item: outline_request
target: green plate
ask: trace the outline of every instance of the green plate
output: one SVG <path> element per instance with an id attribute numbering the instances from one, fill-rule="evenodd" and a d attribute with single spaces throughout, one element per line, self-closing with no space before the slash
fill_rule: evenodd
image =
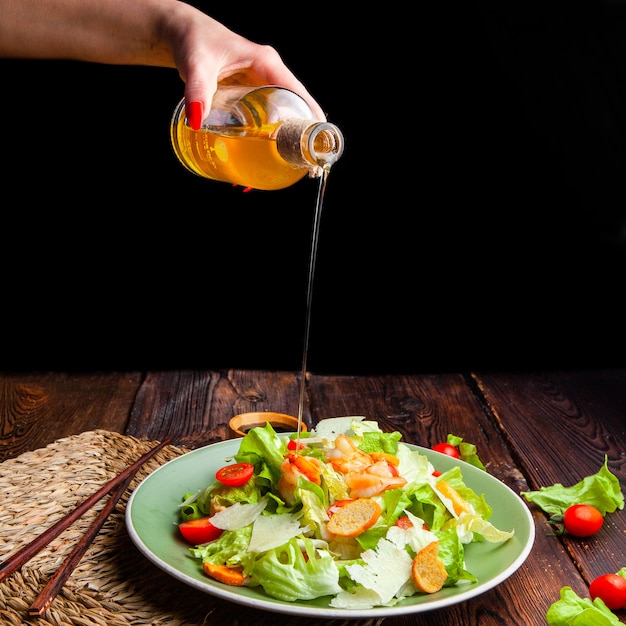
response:
<path id="1" fill-rule="evenodd" d="M 130 537 L 141 553 L 155 565 L 177 579 L 196 589 L 238 604 L 291 615 L 351 619 L 388 617 L 430 611 L 462 602 L 486 592 L 510 577 L 522 564 L 530 553 L 535 538 L 535 526 L 528 507 L 511 489 L 486 472 L 446 455 L 413 445 L 406 444 L 425 455 L 438 470 L 444 471 L 456 464 L 460 465 L 465 483 L 479 494 L 483 494 L 493 509 L 491 523 L 503 530 L 515 530 L 514 536 L 506 542 L 496 543 L 481 542 L 466 546 L 466 566 L 478 579 L 478 583 L 445 588 L 434 594 L 419 594 L 403 600 L 396 605 L 365 610 L 337 609 L 329 606 L 329 598 L 291 602 L 284 602 L 267 596 L 261 588 L 233 587 L 214 581 L 204 574 L 200 563 L 191 557 L 188 545 L 180 539 L 177 531 L 178 507 L 184 494 L 198 491 L 214 480 L 215 472 L 230 461 L 239 449 L 241 439 L 231 439 L 197 449 L 170 461 L 153 472 L 141 482 L 131 495 L 126 510 L 126 524 Z"/>

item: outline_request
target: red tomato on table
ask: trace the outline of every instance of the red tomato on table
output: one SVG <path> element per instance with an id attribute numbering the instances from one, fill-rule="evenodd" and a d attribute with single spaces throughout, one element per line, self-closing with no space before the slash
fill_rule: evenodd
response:
<path id="1" fill-rule="evenodd" d="M 578 537 L 588 537 L 598 532 L 602 526 L 604 519 L 600 511 L 592 505 L 584 504 L 576 504 L 568 507 L 563 514 L 563 522 L 565 529 L 570 535 Z"/>
<path id="2" fill-rule="evenodd" d="M 595 579 L 589 586 L 589 591 L 592 599 L 598 597 L 603 600 L 607 607 L 612 610 L 617 610 L 626 608 L 626 578 L 616 574 L 605 574 Z"/>

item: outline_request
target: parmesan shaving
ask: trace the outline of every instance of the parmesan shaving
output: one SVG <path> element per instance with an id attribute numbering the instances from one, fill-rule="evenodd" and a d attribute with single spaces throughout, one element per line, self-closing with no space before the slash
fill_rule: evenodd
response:
<path id="1" fill-rule="evenodd" d="M 309 526 L 301 527 L 299 521 L 299 516 L 288 514 L 282 514 L 280 515 L 264 515 L 257 518 L 253 526 L 252 534 L 248 548 L 249 552 L 264 552 L 278 547 L 286 543 L 292 538 L 310 531 Z"/>
<path id="2" fill-rule="evenodd" d="M 223 530 L 237 530 L 253 523 L 263 511 L 267 505 L 267 498 L 263 498 L 257 503 L 252 504 L 240 503 L 236 503 L 217 513 L 211 517 L 211 522 L 213 526 Z"/>

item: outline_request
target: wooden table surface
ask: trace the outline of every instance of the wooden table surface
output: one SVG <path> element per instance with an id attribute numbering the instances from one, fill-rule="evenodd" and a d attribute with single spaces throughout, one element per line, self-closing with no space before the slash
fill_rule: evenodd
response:
<path id="1" fill-rule="evenodd" d="M 569 486 L 598 471 L 607 455 L 609 468 L 626 486 L 626 369 L 581 371 L 541 371 L 525 373 L 466 373 L 378 376 L 340 376 L 307 374 L 304 419 L 310 427 L 325 417 L 359 415 L 378 421 L 384 430 L 400 430 L 404 441 L 428 447 L 454 433 L 475 444 L 488 472 L 518 493 L 558 483 Z M 234 415 L 250 411 L 272 411 L 297 415 L 300 391 L 300 372 L 236 370 L 226 371 L 179 371 L 60 373 L 0 373 L 0 461 L 46 445 L 59 438 L 100 428 L 151 440 L 171 437 L 172 443 L 193 448 L 229 438 L 228 421 Z M 589 539 L 551 536 L 543 513 L 529 504 L 536 526 L 536 539 L 528 559 L 514 574 L 495 588 L 464 603 L 436 611 L 386 619 L 384 624 L 457 626 L 461 624 L 545 626 L 545 613 L 566 584 L 582 597 L 588 597 L 588 583 L 597 576 L 626 567 L 626 514 L 623 510 L 608 515 L 601 531 Z M 624 621 L 625 611 L 616 613 Z"/>

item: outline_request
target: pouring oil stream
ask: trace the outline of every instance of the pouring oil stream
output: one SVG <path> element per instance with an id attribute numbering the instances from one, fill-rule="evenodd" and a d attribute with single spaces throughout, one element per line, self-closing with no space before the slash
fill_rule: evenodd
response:
<path id="1" fill-rule="evenodd" d="M 322 174 L 319 178 L 319 185 L 315 208 L 312 232 L 310 255 L 308 273 L 306 299 L 305 327 L 304 332 L 300 387 L 298 409 L 297 442 L 299 445 L 300 439 L 306 390 L 306 378 L 310 333 L 313 289 L 319 237 L 319 233 L 323 203 L 330 168 L 330 164 L 326 164 L 323 168 Z M 296 449 L 300 449 L 298 444 Z"/>

